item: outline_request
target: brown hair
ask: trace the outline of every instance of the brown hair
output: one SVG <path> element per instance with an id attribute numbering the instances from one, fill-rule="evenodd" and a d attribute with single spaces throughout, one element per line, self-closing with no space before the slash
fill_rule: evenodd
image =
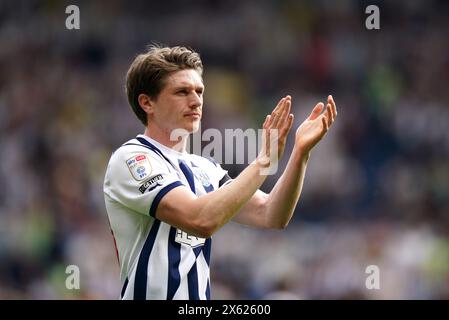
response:
<path id="1" fill-rule="evenodd" d="M 156 99 L 163 88 L 165 84 L 164 82 L 168 75 L 174 72 L 186 69 L 194 69 L 202 76 L 203 66 L 199 54 L 191 49 L 182 46 L 168 47 L 164 47 L 154 44 L 147 47 L 147 51 L 137 56 L 131 65 L 127 73 L 125 86 L 127 97 L 132 109 L 140 121 L 146 126 L 147 124 L 147 113 L 139 106 L 138 97 L 141 94 L 147 94 L 151 99 Z"/>

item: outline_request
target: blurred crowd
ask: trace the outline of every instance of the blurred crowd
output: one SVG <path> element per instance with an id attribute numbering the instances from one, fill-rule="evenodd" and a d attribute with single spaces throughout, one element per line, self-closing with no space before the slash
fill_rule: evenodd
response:
<path id="1" fill-rule="evenodd" d="M 316 104 L 332 94 L 337 103 L 339 117 L 331 131 L 312 153 L 301 198 L 294 218 L 284 231 L 254 230 L 231 223 L 214 235 L 211 268 L 213 299 L 320 299 L 324 298 L 397 299 L 420 299 L 449 298 L 449 134 L 446 127 L 449 122 L 449 44 L 447 40 L 449 4 L 444 1 L 370 1 L 217 1 L 79 1 L 81 21 L 79 30 L 66 30 L 65 1 L 28 1 L 1 1 L 0 9 L 0 299 L 117 299 L 120 292 L 118 265 L 103 200 L 102 184 L 108 159 L 117 146 L 144 130 L 128 105 L 124 90 L 125 73 L 133 58 L 151 42 L 190 46 L 200 53 L 204 63 L 205 101 L 202 128 L 259 128 L 265 116 L 285 94 L 292 95 L 296 128 Z M 380 7 L 380 30 L 367 30 L 365 8 L 370 3 Z M 368 265 L 377 265 L 380 271 L 380 290 L 368 290 L 365 286 Z M 69 290 L 66 286 L 68 265 L 77 265 L 80 271 L 80 290 Z M 245 166 L 225 164 L 226 168 L 234 178 Z M 279 173 L 265 182 L 262 190 L 269 191 L 278 178 Z M 283 161 L 284 166 L 295 139 L 292 131 Z"/>

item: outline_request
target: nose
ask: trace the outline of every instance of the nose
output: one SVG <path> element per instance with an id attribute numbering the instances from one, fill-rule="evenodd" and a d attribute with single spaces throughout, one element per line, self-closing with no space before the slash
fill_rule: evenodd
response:
<path id="1" fill-rule="evenodd" d="M 201 107 L 203 102 L 203 98 L 198 93 L 194 92 L 193 92 L 192 96 L 189 102 L 189 107 L 192 109 L 196 109 Z"/>

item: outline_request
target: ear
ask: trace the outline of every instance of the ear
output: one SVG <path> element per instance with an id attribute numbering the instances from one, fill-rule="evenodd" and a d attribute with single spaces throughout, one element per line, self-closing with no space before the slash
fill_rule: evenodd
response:
<path id="1" fill-rule="evenodd" d="M 153 112 L 153 107 L 154 107 L 151 99 L 148 95 L 144 94 L 139 94 L 138 98 L 138 102 L 141 108 L 148 114 L 152 114 Z"/>

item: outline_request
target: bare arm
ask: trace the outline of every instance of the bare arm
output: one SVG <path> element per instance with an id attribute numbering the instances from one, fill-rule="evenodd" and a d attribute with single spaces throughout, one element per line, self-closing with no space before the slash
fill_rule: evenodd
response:
<path id="1" fill-rule="evenodd" d="M 205 238 L 209 237 L 226 223 L 252 198 L 254 194 L 266 179 L 266 174 L 263 169 L 267 169 L 276 162 L 279 156 L 273 157 L 273 152 L 277 153 L 281 150 L 272 150 L 272 145 L 277 145 L 278 149 L 285 147 L 285 136 L 291 126 L 293 118 L 289 113 L 289 108 L 284 97 L 278 104 L 271 115 L 267 117 L 263 125 L 264 133 L 264 140 L 263 147 L 257 159 L 251 164 L 231 183 L 217 190 L 200 197 L 198 197 L 187 188 L 181 186 L 170 191 L 163 197 L 156 211 L 157 218 L 195 236 Z M 270 130 L 278 130 L 278 135 L 270 135 Z"/>
<path id="2" fill-rule="evenodd" d="M 326 111 L 322 113 L 325 104 L 319 103 L 317 104 L 310 115 L 301 125 L 297 130 L 294 148 L 287 165 L 281 177 L 277 182 L 271 192 L 267 194 L 259 190 L 234 218 L 236 222 L 256 227 L 281 229 L 286 227 L 290 220 L 301 194 L 307 164 L 312 148 L 320 141 L 334 121 L 337 114 L 336 106 L 332 96 L 329 96 Z"/>

